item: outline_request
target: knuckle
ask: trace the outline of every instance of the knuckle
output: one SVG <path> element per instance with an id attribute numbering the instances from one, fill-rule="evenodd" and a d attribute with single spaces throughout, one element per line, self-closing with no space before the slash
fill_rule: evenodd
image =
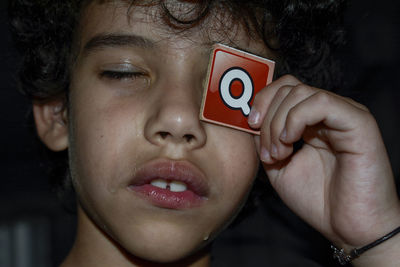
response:
<path id="1" fill-rule="evenodd" d="M 279 134 L 280 134 L 279 130 L 281 129 L 281 124 L 278 119 L 274 117 L 271 122 L 270 126 L 270 130 L 271 138 L 275 139 L 279 138 Z"/>
<path id="2" fill-rule="evenodd" d="M 345 100 L 351 104 L 365 112 L 370 113 L 370 111 L 368 107 L 360 103 L 349 97 L 344 97 Z"/>
<path id="3" fill-rule="evenodd" d="M 375 124 L 376 122 L 376 120 L 374 116 L 367 110 L 363 111 L 363 113 L 361 117 L 364 121 L 364 124 L 367 125 L 373 123 L 371 124 Z"/>
<path id="4" fill-rule="evenodd" d="M 294 107 L 290 109 L 287 115 L 286 119 L 286 123 L 288 127 L 293 127 L 293 126 L 297 124 L 295 123 L 299 120 L 295 119 L 297 118 L 298 110 L 296 107 Z"/>
<path id="5" fill-rule="evenodd" d="M 365 112 L 371 114 L 372 115 L 368 107 L 362 104 L 358 103 L 357 103 L 359 108 Z"/>
<path id="6" fill-rule="evenodd" d="M 254 99 L 252 105 L 253 106 L 258 106 L 260 102 L 262 102 L 264 98 L 263 95 L 265 94 L 262 89 L 261 91 L 257 93 L 254 97 Z"/>
<path id="7" fill-rule="evenodd" d="M 314 96 L 318 103 L 320 103 L 324 105 L 329 105 L 332 101 L 332 96 L 326 92 L 321 90 L 314 94 Z"/>
<path id="8" fill-rule="evenodd" d="M 264 97 L 265 99 L 268 94 L 268 91 L 263 89 L 264 90 L 260 90 L 254 97 L 253 103 L 256 104 L 263 101 Z"/>
<path id="9" fill-rule="evenodd" d="M 300 97 L 302 98 L 311 94 L 313 90 L 311 87 L 304 84 L 300 84 L 292 88 L 291 94 L 293 94 L 293 96 L 297 98 Z"/>
<path id="10" fill-rule="evenodd" d="M 285 86 L 280 87 L 276 94 L 276 95 L 279 99 L 281 96 L 285 96 L 291 91 L 293 87 L 289 85 L 285 85 Z"/>
<path id="11" fill-rule="evenodd" d="M 285 84 L 297 84 L 295 85 L 302 83 L 299 80 L 292 75 L 288 74 L 286 74 L 282 76 L 281 79 Z"/>
<path id="12" fill-rule="evenodd" d="M 343 96 L 344 99 L 351 103 L 355 103 L 355 101 L 350 97 L 345 97 Z"/>

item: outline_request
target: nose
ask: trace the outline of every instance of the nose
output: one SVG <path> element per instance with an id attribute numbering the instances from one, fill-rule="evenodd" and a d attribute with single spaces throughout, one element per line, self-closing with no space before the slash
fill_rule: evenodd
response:
<path id="1" fill-rule="evenodd" d="M 175 82 L 166 82 L 159 88 L 155 88 L 156 100 L 145 125 L 145 138 L 153 144 L 160 146 L 173 145 L 182 146 L 188 150 L 196 149 L 202 147 L 206 142 L 206 135 L 205 130 L 202 124 L 199 120 L 199 114 L 201 98 L 201 89 L 184 81 L 177 81 Z"/>

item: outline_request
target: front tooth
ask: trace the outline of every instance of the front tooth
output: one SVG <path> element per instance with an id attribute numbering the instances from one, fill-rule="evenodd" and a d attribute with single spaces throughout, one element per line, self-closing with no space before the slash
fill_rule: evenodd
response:
<path id="1" fill-rule="evenodd" d="M 155 186 L 156 187 L 163 188 L 161 189 L 166 189 L 168 185 L 167 181 L 166 181 L 162 179 L 156 179 L 152 181 L 151 180 L 151 185 Z"/>
<path id="2" fill-rule="evenodd" d="M 182 192 L 187 190 L 187 187 L 185 183 L 177 181 L 173 181 L 169 183 L 169 190 L 173 192 Z"/>

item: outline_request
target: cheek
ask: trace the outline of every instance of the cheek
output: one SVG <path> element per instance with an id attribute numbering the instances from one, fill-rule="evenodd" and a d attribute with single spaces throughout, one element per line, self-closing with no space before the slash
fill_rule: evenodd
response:
<path id="1" fill-rule="evenodd" d="M 216 158 L 220 159 L 216 167 L 219 171 L 219 186 L 224 189 L 217 195 L 221 197 L 227 205 L 240 205 L 240 203 L 244 201 L 250 189 L 258 170 L 259 162 L 254 142 L 254 138 L 252 135 L 242 132 L 225 128 L 221 128 L 216 135 L 215 142 L 211 145 L 215 147 Z"/>
<path id="2" fill-rule="evenodd" d="M 73 97 L 70 102 L 74 104 L 71 106 L 70 137 L 70 161 L 71 171 L 76 182 L 81 189 L 86 191 L 95 197 L 103 197 L 110 193 L 114 193 L 121 185 L 121 177 L 127 173 L 133 171 L 131 163 L 132 155 L 135 146 L 138 142 L 136 137 L 142 136 L 143 125 L 141 116 L 143 108 L 139 100 L 133 104 L 131 98 L 130 101 L 119 101 L 106 94 L 101 95 L 97 95 L 96 99 L 89 99 L 85 97 L 85 93 L 83 89 L 81 94 Z M 77 99 L 83 99 L 83 101 L 73 101 Z"/>
<path id="3" fill-rule="evenodd" d="M 218 234 L 221 230 L 225 229 L 236 216 L 242 207 L 246 200 L 255 178 L 258 170 L 259 162 L 254 142 L 254 137 L 249 134 L 235 130 L 210 124 L 206 124 L 208 148 L 206 155 L 206 159 L 201 161 L 209 165 L 202 168 L 207 170 L 207 175 L 214 185 L 209 199 L 212 204 L 206 216 L 210 216 L 208 227 L 214 235 Z"/>

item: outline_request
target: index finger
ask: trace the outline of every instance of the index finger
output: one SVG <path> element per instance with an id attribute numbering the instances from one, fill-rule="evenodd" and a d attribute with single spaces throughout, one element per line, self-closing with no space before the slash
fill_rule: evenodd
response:
<path id="1" fill-rule="evenodd" d="M 285 86 L 295 86 L 301 84 L 301 83 L 298 79 L 291 75 L 285 75 L 274 81 L 268 85 L 256 95 L 248 118 L 248 122 L 251 128 L 255 129 L 259 129 L 266 114 L 269 106 L 271 103 L 277 91 L 281 88 Z"/>

